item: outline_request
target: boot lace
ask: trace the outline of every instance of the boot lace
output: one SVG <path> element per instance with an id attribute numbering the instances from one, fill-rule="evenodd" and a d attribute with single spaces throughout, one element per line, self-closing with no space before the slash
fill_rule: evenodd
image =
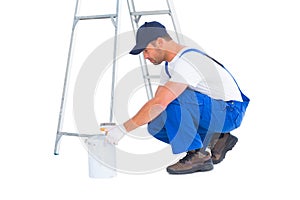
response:
<path id="1" fill-rule="evenodd" d="M 196 153 L 195 151 L 188 151 L 186 156 L 179 160 L 179 162 L 184 164 L 185 163 L 193 158 Z"/>

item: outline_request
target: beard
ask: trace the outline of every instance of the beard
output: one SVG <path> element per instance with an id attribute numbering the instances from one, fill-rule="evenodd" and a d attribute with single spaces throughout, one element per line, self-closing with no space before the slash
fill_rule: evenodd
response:
<path id="1" fill-rule="evenodd" d="M 161 64 L 164 60 L 164 59 L 160 57 L 155 57 L 157 58 L 150 58 L 149 60 L 152 64 L 157 65 Z"/>
<path id="2" fill-rule="evenodd" d="M 154 65 L 160 65 L 162 62 L 163 61 L 151 60 L 149 61 Z"/>

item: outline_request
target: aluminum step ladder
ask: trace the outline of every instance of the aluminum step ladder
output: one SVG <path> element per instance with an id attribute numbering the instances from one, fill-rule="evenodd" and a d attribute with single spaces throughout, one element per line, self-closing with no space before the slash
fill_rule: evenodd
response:
<path id="1" fill-rule="evenodd" d="M 89 137 L 94 135 L 92 134 L 85 134 L 65 132 L 62 132 L 62 122 L 64 117 L 65 105 L 66 101 L 65 101 L 67 93 L 68 86 L 69 80 L 69 76 L 71 65 L 71 56 L 73 48 L 74 38 L 75 29 L 78 22 L 88 20 L 101 20 L 110 19 L 114 27 L 114 48 L 113 52 L 112 75 L 111 94 L 110 117 L 110 122 L 112 122 L 113 116 L 113 99 L 114 95 L 113 94 L 115 86 L 115 81 L 116 59 L 117 46 L 119 17 L 118 19 L 119 11 L 119 0 L 116 0 L 116 4 L 115 13 L 109 14 L 100 15 L 78 16 L 78 10 L 79 10 L 78 6 L 80 0 L 76 0 L 75 10 L 74 14 L 73 23 L 71 34 L 68 54 L 67 63 L 64 81 L 59 116 L 57 131 L 54 150 L 54 154 L 57 155 L 59 154 L 59 146 L 62 136 L 66 136 Z"/>
<path id="2" fill-rule="evenodd" d="M 96 134 L 87 134 L 64 132 L 62 130 L 62 122 L 64 117 L 65 103 L 67 92 L 69 80 L 69 76 L 71 65 L 70 63 L 71 59 L 71 55 L 73 48 L 73 42 L 75 29 L 78 22 L 86 20 L 92 20 L 109 19 L 111 20 L 115 30 L 114 33 L 114 41 L 112 69 L 111 97 L 110 102 L 110 118 L 109 123 L 113 123 L 113 112 L 114 106 L 113 104 L 114 100 L 114 96 L 116 69 L 116 61 L 118 40 L 119 18 L 119 10 L 120 0 L 116 0 L 116 8 L 115 13 L 111 14 L 99 15 L 82 16 L 78 16 L 78 6 L 80 0 L 76 0 L 76 3 L 74 15 L 68 54 L 67 63 L 64 81 L 58 123 L 57 131 L 54 150 L 54 154 L 57 155 L 59 154 L 59 147 L 62 136 L 90 137 Z M 172 2 L 173 1 L 165 0 L 167 9 L 166 10 L 144 11 L 136 11 L 135 4 L 134 0 L 127 0 L 128 8 L 132 26 L 135 35 L 138 28 L 140 20 L 142 16 L 157 15 L 169 15 L 171 18 L 175 33 L 176 33 L 177 42 L 180 43 L 181 41 L 179 33 L 179 26 L 175 17 L 174 12 L 174 8 Z M 143 54 L 140 54 L 139 57 L 142 73 L 143 78 L 148 99 L 150 99 L 153 97 L 153 93 L 151 83 L 151 78 L 157 78 L 160 76 L 150 75 L 146 61 L 143 56 Z"/>

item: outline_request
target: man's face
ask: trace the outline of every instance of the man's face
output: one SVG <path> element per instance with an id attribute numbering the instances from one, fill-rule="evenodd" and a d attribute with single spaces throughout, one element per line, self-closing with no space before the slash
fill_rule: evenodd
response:
<path id="1" fill-rule="evenodd" d="M 157 65 L 161 64 L 164 60 L 163 51 L 154 43 L 156 42 L 152 42 L 148 44 L 146 48 L 145 48 L 143 52 L 144 58 L 149 60 L 149 61 L 155 65 Z"/>

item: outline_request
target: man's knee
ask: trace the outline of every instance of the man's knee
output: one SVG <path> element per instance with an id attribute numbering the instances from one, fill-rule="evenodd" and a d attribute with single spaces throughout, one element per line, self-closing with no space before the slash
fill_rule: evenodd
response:
<path id="1" fill-rule="evenodd" d="M 156 134 L 154 133 L 158 131 L 157 130 L 156 126 L 154 126 L 150 121 L 150 124 L 149 122 L 147 126 L 147 130 L 151 135 Z"/>

